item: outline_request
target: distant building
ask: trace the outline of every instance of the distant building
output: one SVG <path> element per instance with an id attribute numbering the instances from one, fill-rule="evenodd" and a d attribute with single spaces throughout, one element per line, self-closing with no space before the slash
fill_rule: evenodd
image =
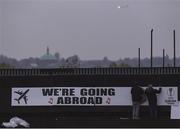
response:
<path id="1" fill-rule="evenodd" d="M 36 63 L 32 63 L 29 65 L 33 68 L 37 68 L 38 66 L 38 64 Z"/>
<path id="2" fill-rule="evenodd" d="M 60 57 L 58 52 L 54 53 L 56 54 L 51 54 L 50 51 L 49 47 L 47 47 L 46 52 L 45 54 L 40 57 L 40 62 L 38 62 L 38 66 L 41 66 L 41 68 L 58 68 L 59 66 Z M 34 67 L 33 65 L 32 67 Z"/>
<path id="3" fill-rule="evenodd" d="M 49 48 L 50 47 L 47 47 L 46 52 L 45 54 L 40 57 L 41 60 L 48 61 L 55 61 L 59 60 L 59 56 L 57 52 L 55 55 L 53 55 L 51 54 Z"/>

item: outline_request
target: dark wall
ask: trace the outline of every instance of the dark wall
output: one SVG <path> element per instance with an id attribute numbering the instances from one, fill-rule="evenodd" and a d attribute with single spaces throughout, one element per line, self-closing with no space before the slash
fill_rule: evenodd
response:
<path id="1" fill-rule="evenodd" d="M 50 76 L 28 76 L 0 77 L 0 96 L 1 100 L 0 113 L 3 114 L 36 113 L 46 113 L 47 116 L 49 112 L 50 113 L 57 113 L 69 115 L 76 114 L 81 115 L 85 115 L 85 113 L 91 113 L 88 115 L 93 115 L 92 112 L 96 112 L 96 115 L 103 112 L 107 114 L 108 113 L 117 113 L 115 114 L 121 113 L 121 114 L 125 113 L 130 115 L 131 113 L 131 106 L 106 106 L 102 107 L 72 106 L 58 106 L 30 107 L 11 107 L 11 88 L 14 87 L 119 87 L 123 86 L 122 87 L 126 86 L 128 87 L 133 86 L 134 82 L 138 82 L 140 86 L 145 86 L 149 84 L 152 84 L 156 86 L 160 85 L 163 86 L 178 86 L 179 88 L 180 82 L 180 75 L 169 75 L 165 74 L 167 75 L 72 75 Z M 168 107 L 161 107 L 163 112 L 169 114 L 170 108 L 170 107 L 166 106 Z M 143 110 L 146 111 L 147 109 L 143 107 Z M 180 99 L 180 94 L 178 97 L 179 101 Z"/>

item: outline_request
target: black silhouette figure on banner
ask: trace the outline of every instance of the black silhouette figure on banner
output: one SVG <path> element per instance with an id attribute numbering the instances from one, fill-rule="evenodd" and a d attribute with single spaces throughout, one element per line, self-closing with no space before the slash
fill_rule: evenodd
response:
<path id="1" fill-rule="evenodd" d="M 149 104 L 149 110 L 151 119 L 156 119 L 157 117 L 157 95 L 155 95 L 161 93 L 161 89 L 163 88 L 159 88 L 158 90 L 153 88 L 152 84 L 151 84 L 147 86 L 149 87 L 147 89 L 146 87 L 145 93 L 147 97 Z"/>

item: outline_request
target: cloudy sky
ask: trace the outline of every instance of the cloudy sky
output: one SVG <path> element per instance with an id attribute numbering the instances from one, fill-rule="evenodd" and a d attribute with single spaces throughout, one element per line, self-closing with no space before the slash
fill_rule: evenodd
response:
<path id="1" fill-rule="evenodd" d="M 91 59 L 102 59 L 105 55 L 110 59 L 115 60 L 127 57 L 137 57 L 137 53 L 138 47 L 141 47 L 141 57 L 150 57 L 150 30 L 154 28 L 154 56 L 162 56 L 162 48 L 166 49 L 166 53 L 171 57 L 173 56 L 173 30 L 176 29 L 177 56 L 180 56 L 180 13 L 180 0 L 0 0 L 0 54 L 19 59 L 30 57 L 39 57 L 45 53 L 46 46 L 49 46 L 51 53 L 59 52 L 61 56 L 66 57 L 76 54 L 80 56 L 80 58 L 84 60 Z"/>

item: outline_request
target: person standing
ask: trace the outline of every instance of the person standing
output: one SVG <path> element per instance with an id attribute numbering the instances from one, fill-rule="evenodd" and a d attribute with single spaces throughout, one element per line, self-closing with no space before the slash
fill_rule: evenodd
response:
<path id="1" fill-rule="evenodd" d="M 156 119 L 157 117 L 157 95 L 155 95 L 161 93 L 161 88 L 157 89 L 159 90 L 153 88 L 152 84 L 148 85 L 148 86 L 145 91 L 145 93 L 147 97 L 149 104 L 149 110 L 151 119 Z"/>
<path id="2" fill-rule="evenodd" d="M 139 87 L 137 83 L 135 83 L 135 84 L 131 89 L 132 102 L 133 106 L 133 115 L 132 113 L 133 119 L 139 119 L 139 116 L 140 106 L 142 102 L 142 97 L 144 93 L 143 87 L 142 89 L 140 86 Z"/>

